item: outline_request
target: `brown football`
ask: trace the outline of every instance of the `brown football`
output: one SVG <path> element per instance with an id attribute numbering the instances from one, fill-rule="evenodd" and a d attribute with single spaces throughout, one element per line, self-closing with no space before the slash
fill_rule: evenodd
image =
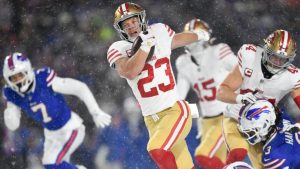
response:
<path id="1" fill-rule="evenodd" d="M 132 45 L 131 51 L 131 55 L 130 57 L 134 55 L 138 50 L 141 46 L 141 44 L 143 41 L 141 37 L 139 35 L 135 40 Z M 152 57 L 154 53 L 155 47 L 156 46 L 152 46 L 148 54 L 148 56 L 146 60 L 146 62 L 150 60 Z"/>

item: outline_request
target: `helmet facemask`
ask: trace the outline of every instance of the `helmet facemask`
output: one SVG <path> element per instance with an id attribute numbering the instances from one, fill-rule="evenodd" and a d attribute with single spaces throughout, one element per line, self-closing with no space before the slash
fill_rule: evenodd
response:
<path id="1" fill-rule="evenodd" d="M 139 22 L 139 25 L 141 29 L 141 31 L 145 31 L 147 27 L 146 18 L 146 14 L 144 9 L 138 5 L 133 3 L 125 3 L 121 5 L 120 5 L 116 11 L 115 14 L 114 28 L 116 29 L 119 34 L 121 38 L 121 39 L 126 40 L 133 42 L 137 36 L 135 37 L 129 37 L 126 31 L 124 30 L 121 23 L 128 19 L 133 17 L 137 17 Z M 138 33 L 140 33 L 139 31 Z"/>
<path id="2" fill-rule="evenodd" d="M 294 59 L 296 55 L 296 43 L 293 38 L 291 34 L 289 32 L 282 30 L 278 30 L 276 31 L 270 35 L 268 37 L 265 41 L 263 57 L 262 58 L 262 62 L 268 71 L 273 74 L 276 74 L 280 72 L 290 66 Z"/>
<path id="3" fill-rule="evenodd" d="M 30 63 L 29 59 L 24 56 L 20 53 L 14 53 L 13 55 L 7 56 L 4 62 L 3 73 L 4 78 L 7 84 L 15 91 L 20 93 L 24 93 L 28 91 L 33 83 L 35 78 L 33 70 Z"/>
<path id="4" fill-rule="evenodd" d="M 259 100 L 253 104 L 246 105 L 243 109 L 239 121 L 238 128 L 242 135 L 246 138 L 249 143 L 249 144 L 254 145 L 262 141 L 266 141 L 267 137 L 274 127 L 276 118 L 275 110 L 272 104 L 266 100 Z"/>

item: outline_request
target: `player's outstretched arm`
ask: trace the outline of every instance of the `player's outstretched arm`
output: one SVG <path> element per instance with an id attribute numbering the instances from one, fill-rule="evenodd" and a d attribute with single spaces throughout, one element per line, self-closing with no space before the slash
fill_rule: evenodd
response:
<path id="1" fill-rule="evenodd" d="M 96 100 L 94 96 L 86 84 L 78 80 L 70 78 L 65 78 L 57 77 L 57 76 L 53 79 L 52 86 L 53 90 L 56 92 L 68 95 L 72 95 L 76 96 L 84 102 L 93 118 L 94 121 L 97 127 L 104 127 L 109 125 L 111 121 L 111 116 L 100 109 Z"/>
<path id="2" fill-rule="evenodd" d="M 18 128 L 19 128 L 21 116 L 21 111 L 19 107 L 18 107 L 14 104 L 8 101 L 7 104 L 7 106 L 5 110 L 4 111 L 4 120 L 5 124 L 7 127 L 9 129 L 13 131 L 17 129 Z"/>
<path id="3" fill-rule="evenodd" d="M 195 42 L 198 41 L 204 40 L 205 41 L 209 40 L 210 36 L 209 32 L 204 31 L 200 31 L 198 32 L 184 32 L 175 34 L 172 41 L 171 48 L 174 49 L 179 48 L 177 47 L 182 47 Z"/>

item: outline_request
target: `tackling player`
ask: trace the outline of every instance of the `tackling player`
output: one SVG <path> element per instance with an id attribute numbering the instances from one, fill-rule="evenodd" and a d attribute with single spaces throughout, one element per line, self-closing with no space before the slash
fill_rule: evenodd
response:
<path id="1" fill-rule="evenodd" d="M 168 25 L 161 23 L 151 25 L 147 25 L 145 10 L 139 5 L 132 3 L 123 3 L 117 9 L 115 13 L 114 27 L 118 32 L 122 40 L 113 43 L 109 48 L 107 54 L 107 59 L 111 67 L 114 67 L 118 72 L 120 76 L 126 79 L 141 107 L 144 118 L 150 137 L 148 142 L 147 149 L 151 157 L 159 167 L 161 169 L 189 169 L 194 168 L 192 159 L 187 147 L 185 139 L 191 128 L 192 119 L 189 107 L 185 101 L 179 99 L 176 88 L 176 85 L 170 62 L 171 50 L 199 40 L 208 40 L 209 36 L 208 32 L 202 31 L 195 33 L 191 32 L 181 33 L 175 33 Z M 138 51 L 132 56 L 131 51 L 132 43 L 139 35 L 143 41 Z M 152 46 L 156 46 L 153 56 L 146 62 L 149 53 Z"/>
<path id="2" fill-rule="evenodd" d="M 261 149 L 260 144 L 258 144 L 251 146 L 243 139 L 237 128 L 237 120 L 239 116 L 239 111 L 244 103 L 254 103 L 257 98 L 263 98 L 268 99 L 271 103 L 275 105 L 288 93 L 292 95 L 296 104 L 300 107 L 300 73 L 298 68 L 291 64 L 296 55 L 296 41 L 290 32 L 283 30 L 276 30 L 265 39 L 265 45 L 262 47 L 251 44 L 246 44 L 241 47 L 238 53 L 238 64 L 230 74 L 226 78 L 221 85 L 217 92 L 217 99 L 224 102 L 231 103 L 225 112 L 225 116 L 223 123 L 225 141 L 230 151 L 227 158 L 227 164 L 237 161 L 243 161 L 247 154 L 247 152 L 254 168 L 258 169 L 263 168 L 261 161 Z"/>
<path id="3" fill-rule="evenodd" d="M 254 145 L 259 143 L 263 143 L 263 155 L 262 162 L 265 169 L 270 169 L 274 168 L 279 169 L 288 169 L 286 168 L 295 169 L 300 168 L 300 157 L 299 153 L 300 149 L 300 132 L 299 124 L 292 124 L 290 120 L 284 116 L 287 115 L 281 110 L 275 109 L 271 103 L 265 100 L 258 100 L 253 104 L 246 105 L 241 113 L 238 127 L 240 131 L 246 138 L 250 145 Z"/>
<path id="4" fill-rule="evenodd" d="M 7 106 L 4 112 L 4 120 L 7 127 L 11 130 L 15 130 L 20 126 L 21 111 L 23 112 L 38 123 L 44 128 L 44 137 L 45 137 L 42 161 L 45 169 L 59 169 L 63 168 L 74 169 L 83 169 L 86 167 L 80 166 L 75 166 L 69 162 L 71 154 L 77 149 L 84 139 L 85 133 L 85 127 L 81 118 L 69 108 L 62 94 L 72 95 L 76 96 L 84 102 L 93 118 L 94 121 L 97 127 L 104 127 L 110 124 L 111 120 L 111 116 L 103 112 L 99 107 L 93 95 L 87 85 L 75 79 L 58 77 L 52 68 L 45 67 L 41 69 L 33 70 L 29 59 L 20 53 L 13 53 L 5 58 L 3 69 L 3 75 L 7 85 L 4 87 L 3 92 L 4 97 L 7 102 Z"/>
<path id="5" fill-rule="evenodd" d="M 222 125 L 223 113 L 225 110 L 227 104 L 216 100 L 216 95 L 217 87 L 224 79 L 237 63 L 236 57 L 228 45 L 224 43 L 221 43 L 214 45 L 209 41 L 201 41 L 190 44 L 186 46 L 186 53 L 178 57 L 176 61 L 176 66 L 178 74 L 177 77 L 177 86 L 180 98 L 184 100 L 191 86 L 196 93 L 197 93 L 202 116 L 198 121 L 198 136 L 202 135 L 200 143 L 195 152 L 195 157 L 198 164 L 203 168 L 208 169 L 223 168 L 226 158 L 227 152 L 222 133 Z M 184 31 L 191 31 L 195 32 L 200 31 L 206 31 L 212 34 L 212 31 L 207 23 L 199 19 L 193 19 L 184 26 Z"/>

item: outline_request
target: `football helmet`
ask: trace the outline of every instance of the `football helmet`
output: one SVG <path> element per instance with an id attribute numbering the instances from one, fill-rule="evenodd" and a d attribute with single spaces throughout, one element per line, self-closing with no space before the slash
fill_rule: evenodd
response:
<path id="1" fill-rule="evenodd" d="M 266 140 L 266 137 L 272 129 L 274 127 L 276 118 L 275 109 L 274 107 L 269 101 L 265 100 L 258 100 L 253 104 L 249 104 L 243 107 L 241 110 L 238 126 L 239 131 L 245 136 L 248 142 L 252 145 Z"/>
<path id="2" fill-rule="evenodd" d="M 13 53 L 13 54 L 6 56 L 5 61 L 4 59 L 3 74 L 4 78 L 6 82 L 14 91 L 23 93 L 27 91 L 33 82 L 35 78 L 35 76 L 30 62 L 29 59 L 20 53 Z M 22 79 L 16 82 L 12 80 L 12 76 L 18 74 L 18 73 L 22 73 L 23 77 Z"/>
<path id="3" fill-rule="evenodd" d="M 205 31 L 209 33 L 210 34 L 212 33 L 212 29 L 210 27 L 205 21 L 195 18 L 186 23 L 184 27 L 184 32 L 189 32 L 187 31 L 196 32 Z M 205 44 L 207 44 L 207 41 L 198 41 L 198 42 L 187 45 L 186 44 L 186 49 L 192 53 L 194 53 L 194 52 L 196 49 L 201 51 L 204 47 L 205 49 Z"/>
<path id="4" fill-rule="evenodd" d="M 263 59 L 263 63 L 266 68 L 270 73 L 275 74 L 288 67 L 294 59 L 296 55 L 296 42 L 294 38 L 291 33 L 285 30 L 276 30 L 271 34 L 263 41 L 265 41 Z"/>
<path id="5" fill-rule="evenodd" d="M 127 2 L 120 5 L 115 12 L 114 24 L 114 28 L 116 29 L 120 36 L 122 40 L 128 40 L 133 41 L 131 40 L 130 40 L 127 34 L 122 27 L 122 22 L 127 19 L 135 16 L 139 18 L 138 19 L 140 23 L 141 30 L 144 31 L 146 30 L 146 14 L 144 9 L 140 6 L 134 3 Z"/>
<path id="6" fill-rule="evenodd" d="M 236 161 L 238 162 L 235 162 L 225 166 L 223 169 L 253 169 L 250 165 L 245 162 L 241 161 Z"/>

